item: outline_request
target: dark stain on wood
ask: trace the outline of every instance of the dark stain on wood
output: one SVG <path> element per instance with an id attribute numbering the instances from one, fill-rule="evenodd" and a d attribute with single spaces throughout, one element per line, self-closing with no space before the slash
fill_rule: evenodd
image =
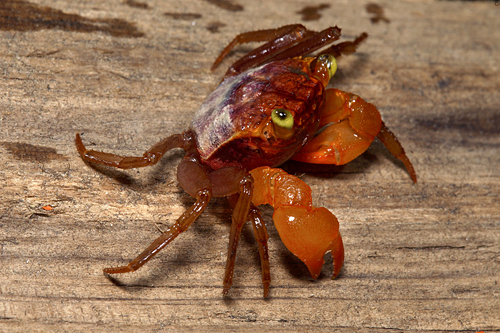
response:
<path id="1" fill-rule="evenodd" d="M 133 0 L 126 0 L 124 3 L 129 6 L 131 7 L 143 9 L 148 9 L 150 8 L 148 4 L 146 3 L 141 2 Z"/>
<path id="2" fill-rule="evenodd" d="M 13 31 L 36 31 L 44 29 L 58 29 L 66 31 L 91 33 L 92 32 L 100 31 L 116 37 L 138 37 L 145 36 L 133 24 L 121 19 L 92 19 L 83 17 L 77 14 L 69 14 L 59 10 L 50 7 L 40 6 L 36 4 L 24 1 L 16 0 L 2 0 L 0 3 L 0 30 Z"/>
<path id="3" fill-rule="evenodd" d="M 308 6 L 304 7 L 301 11 L 296 12 L 297 14 L 301 14 L 302 16 L 302 20 L 305 21 L 310 21 L 319 20 L 322 15 L 318 11 L 323 10 L 328 8 L 331 6 L 328 4 L 321 4 L 317 6 Z"/>
<path id="4" fill-rule="evenodd" d="M 467 133 L 467 135 L 489 136 L 493 135 L 497 137 L 500 133 L 500 114 L 498 114 L 498 110 L 475 110 L 467 113 L 467 115 L 461 114 L 453 115 L 442 117 L 438 117 L 430 119 L 415 119 L 417 124 L 422 127 L 428 129 L 441 132 L 444 131 L 457 130 L 460 132 Z"/>
<path id="5" fill-rule="evenodd" d="M 177 20 L 189 20 L 189 21 L 201 18 L 202 16 L 201 14 L 195 13 L 177 13 L 167 12 L 163 14 L 165 15 L 164 16 Z"/>
<path id="6" fill-rule="evenodd" d="M 367 12 L 371 14 L 374 14 L 370 19 L 372 23 L 378 23 L 381 21 L 388 23 L 391 21 L 385 17 L 384 14 L 384 9 L 380 6 L 374 3 L 370 3 L 365 6 Z"/>
<path id="7" fill-rule="evenodd" d="M 66 157 L 64 155 L 57 153 L 56 149 L 37 145 L 33 145 L 28 143 L 14 142 L 0 142 L 0 143 L 9 153 L 13 155 L 16 159 L 25 161 L 42 163 L 46 163 L 53 160 L 66 160 Z"/>
<path id="8" fill-rule="evenodd" d="M 437 245 L 433 246 L 408 246 L 396 247 L 397 250 L 416 250 L 431 251 L 435 250 L 464 249 L 467 247 L 465 246 L 461 246 L 443 245 Z"/>
<path id="9" fill-rule="evenodd" d="M 226 0 L 205 0 L 205 1 L 218 7 L 229 11 L 235 12 L 244 10 L 244 7 L 238 4 L 233 3 L 232 1 Z"/>
<path id="10" fill-rule="evenodd" d="M 223 23 L 218 21 L 214 21 L 209 23 L 206 28 L 212 33 L 217 33 L 219 32 L 219 28 L 224 27 L 227 25 Z"/>
<path id="11" fill-rule="evenodd" d="M 30 57 L 37 58 L 42 58 L 59 53 L 61 51 L 58 49 L 56 50 L 45 51 L 41 50 L 36 50 L 25 56 L 28 58 L 32 58 Z"/>
<path id="12" fill-rule="evenodd" d="M 444 77 L 443 75 L 438 72 L 435 72 L 431 77 L 436 80 L 437 80 L 437 85 L 439 89 L 444 89 L 448 87 L 449 87 L 453 80 L 452 79 L 448 77 Z"/>

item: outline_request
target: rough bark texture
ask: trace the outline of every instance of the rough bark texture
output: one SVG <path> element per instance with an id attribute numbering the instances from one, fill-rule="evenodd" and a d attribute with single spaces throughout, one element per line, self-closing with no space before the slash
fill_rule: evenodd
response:
<path id="1" fill-rule="evenodd" d="M 495 2 L 383 1 L 368 6 L 365 1 L 339 1 L 325 5 L 303 1 L 186 0 L 182 1 L 62 0 L 35 0 L 28 2 L 1 0 L 0 15 L 0 332 L 44 331 L 131 331 L 242 332 L 246 331 L 361 332 L 500 332 L 500 204 L 500 111 L 499 75 L 500 9 Z M 102 268 L 126 263 L 143 249 L 194 201 L 177 185 L 175 174 L 180 152 L 171 152 L 156 166 L 139 170 L 121 171 L 87 166 L 78 156 L 74 144 L 75 132 L 84 132 L 83 139 L 90 148 L 127 155 L 140 154 L 159 139 L 184 130 L 206 95 L 215 88 L 227 66 L 250 47 L 240 47 L 212 74 L 209 69 L 217 54 L 237 33 L 301 22 L 316 31 L 335 24 L 342 28 L 344 38 L 352 39 L 365 30 L 371 35 L 356 54 L 342 60 L 333 84 L 340 89 L 354 92 L 378 106 L 386 124 L 398 135 L 417 171 L 419 183 L 414 186 L 402 166 L 376 141 L 367 152 L 345 167 L 309 167 L 302 177 L 312 188 L 315 206 L 323 206 L 334 212 L 340 221 L 346 252 L 345 266 L 338 279 L 330 281 L 331 267 L 326 266 L 317 282 L 310 279 L 306 267 L 285 250 L 271 222 L 271 209 L 264 209 L 269 231 L 272 284 L 269 300 L 262 299 L 259 256 L 250 224 L 244 230 L 236 262 L 235 282 L 228 298 L 222 298 L 222 285 L 231 210 L 225 200 L 215 200 L 195 225 L 139 271 L 118 277 L 114 283 L 102 275 Z M 303 166 L 289 163 L 288 170 L 298 170 Z"/>

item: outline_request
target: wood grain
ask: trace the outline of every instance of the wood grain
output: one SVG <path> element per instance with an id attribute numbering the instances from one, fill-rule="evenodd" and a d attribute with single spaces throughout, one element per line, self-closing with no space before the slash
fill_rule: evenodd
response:
<path id="1" fill-rule="evenodd" d="M 339 1 L 326 6 L 308 1 L 152 1 L 91 0 L 83 2 L 60 0 L 34 0 L 29 3 L 4 0 L 0 6 L 0 245 L 0 332 L 48 331 L 231 332 L 262 331 L 291 332 L 500 332 L 500 177 L 500 99 L 499 86 L 500 8 L 493 2 L 428 1 L 378 2 L 385 20 L 373 20 L 373 7 L 368 12 L 363 1 Z M 208 70 L 218 53 L 237 33 L 306 21 L 309 28 L 317 30 L 337 24 L 347 39 L 366 31 L 371 35 L 356 54 L 342 60 L 334 86 L 357 94 L 378 106 L 387 125 L 396 133 L 416 168 L 420 183 L 413 185 L 402 165 L 376 141 L 364 155 L 344 167 L 307 167 L 309 173 L 301 174 L 302 165 L 290 164 L 286 168 L 299 174 L 313 189 L 315 205 L 328 208 L 339 218 L 346 251 L 346 263 L 338 279 L 330 281 L 331 268 L 327 264 L 318 281 L 311 280 L 305 267 L 284 248 L 271 222 L 272 210 L 264 208 L 269 230 L 272 283 L 269 300 L 262 299 L 259 256 L 250 225 L 245 228 L 238 254 L 234 286 L 228 298 L 222 298 L 222 283 L 231 212 L 224 200 L 215 200 L 191 229 L 139 271 L 121 276 L 114 283 L 102 275 L 102 268 L 122 264 L 136 255 L 194 201 L 176 185 L 175 172 L 181 152 L 172 152 L 154 167 L 139 170 L 121 171 L 87 166 L 78 156 L 73 142 L 76 131 L 83 133 L 83 139 L 91 148 L 127 155 L 140 154 L 162 137 L 184 130 L 198 106 L 216 86 L 229 63 L 250 48 L 240 46 L 214 74 Z M 305 15 L 307 6 L 316 8 L 312 16 Z"/>

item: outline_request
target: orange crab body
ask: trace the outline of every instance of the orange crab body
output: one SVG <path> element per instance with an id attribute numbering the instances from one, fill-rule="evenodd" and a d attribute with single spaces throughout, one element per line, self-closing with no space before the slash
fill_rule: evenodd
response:
<path id="1" fill-rule="evenodd" d="M 306 264 L 313 278 L 318 278 L 327 252 L 332 254 L 333 260 L 333 277 L 338 276 L 344 261 L 344 249 L 337 219 L 327 208 L 313 206 L 311 188 L 298 178 L 276 167 L 290 159 L 317 164 L 345 164 L 363 153 L 377 136 L 394 156 L 403 161 L 413 181 L 416 182 L 416 174 L 400 143 L 382 121 L 377 108 L 354 94 L 334 89 L 325 89 L 336 70 L 336 57 L 354 52 L 359 43 L 368 36 L 364 33 L 354 41 L 334 44 L 317 57 L 301 57 L 340 38 L 340 29 L 336 27 L 313 33 L 301 25 L 292 25 L 274 29 L 239 34 L 224 50 L 214 64 L 214 69 L 236 44 L 255 41 L 268 42 L 238 60 L 230 67 L 219 87 L 209 96 L 196 113 L 189 129 L 185 132 L 169 136 L 154 145 L 141 156 L 127 157 L 86 149 L 78 133 L 76 137 L 77 148 L 84 161 L 126 169 L 155 165 L 168 150 L 181 147 L 186 153 L 177 170 L 177 179 L 185 191 L 195 198 L 196 202 L 179 217 L 175 223 L 126 266 L 103 269 L 106 274 L 124 273 L 137 270 L 191 225 L 201 214 L 213 197 L 227 197 L 233 209 L 223 289 L 225 296 L 232 285 L 236 252 L 241 231 L 246 222 L 252 223 L 261 258 L 264 298 L 268 295 L 271 278 L 267 243 L 268 237 L 267 230 L 257 205 L 268 204 L 274 207 L 273 221 L 285 246 Z"/>

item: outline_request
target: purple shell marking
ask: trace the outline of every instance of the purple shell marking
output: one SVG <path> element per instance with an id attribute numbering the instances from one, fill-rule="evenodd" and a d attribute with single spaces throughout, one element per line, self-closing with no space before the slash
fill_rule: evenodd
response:
<path id="1" fill-rule="evenodd" d="M 246 85 L 240 93 L 238 97 L 240 105 L 255 98 L 259 95 L 261 82 L 250 82 L 265 65 L 258 68 L 253 69 L 233 77 L 229 77 L 220 84 L 218 88 L 211 93 L 200 107 L 196 113 L 191 124 L 191 129 L 195 133 L 198 145 L 198 150 L 202 158 L 207 159 L 220 147 L 226 142 L 232 138 L 235 133 L 241 129 L 235 128 L 233 121 L 237 109 L 234 102 L 235 98 L 235 93 L 241 85 Z"/>

